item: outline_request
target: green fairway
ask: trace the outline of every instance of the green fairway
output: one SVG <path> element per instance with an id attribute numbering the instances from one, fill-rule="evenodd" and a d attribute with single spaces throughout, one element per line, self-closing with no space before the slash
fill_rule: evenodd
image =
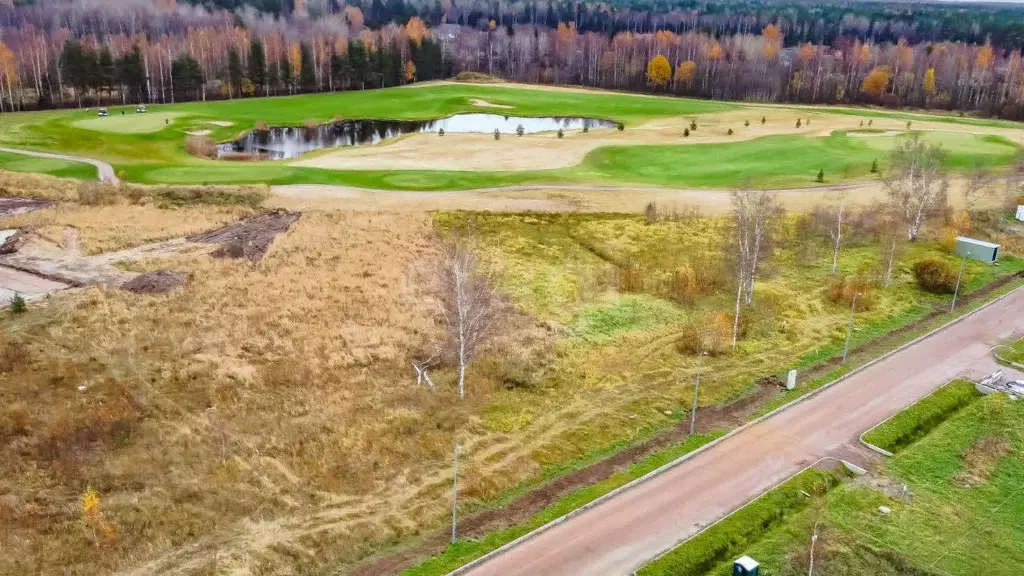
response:
<path id="1" fill-rule="evenodd" d="M 763 187 L 813 186 L 819 169 L 824 171 L 825 183 L 869 178 L 875 175 L 870 172 L 872 161 L 877 160 L 881 170 L 886 165 L 889 151 L 902 135 L 857 137 L 838 132 L 828 137 L 776 136 L 732 143 L 689 145 L 608 147 L 596 150 L 587 156 L 580 172 L 594 179 L 610 179 L 666 186 L 733 187 L 747 181 L 752 185 Z M 1009 163 L 1019 148 L 1006 138 L 949 132 L 923 132 L 924 139 L 942 144 L 947 153 L 947 166 L 953 169 L 966 169 L 976 164 L 992 166 Z"/>
<path id="2" fill-rule="evenodd" d="M 6 170 L 14 172 L 41 173 L 48 174 L 53 176 L 80 179 L 85 180 L 97 178 L 97 171 L 95 167 L 88 164 L 58 159 L 40 158 L 18 154 L 4 152 L 0 152 L 0 170 Z"/>
<path id="3" fill-rule="evenodd" d="M 826 137 L 790 134 L 730 142 L 677 144 L 679 136 L 668 134 L 668 144 L 649 144 L 650 139 L 631 144 L 600 147 L 589 152 L 579 165 L 566 168 L 522 171 L 346 170 L 294 166 L 282 161 L 242 163 L 199 159 L 184 152 L 186 133 L 201 131 L 217 141 L 229 140 L 257 124 L 294 125 L 340 118 L 430 119 L 467 111 L 523 115 L 578 115 L 622 121 L 629 129 L 658 118 L 695 118 L 733 110 L 745 105 L 729 103 L 602 92 L 550 91 L 498 86 L 448 84 L 378 90 L 151 106 L 149 114 L 135 114 L 134 107 L 110 107 L 110 117 L 98 118 L 94 111 L 72 110 L 10 114 L 0 117 L 0 145 L 65 153 L 107 160 L 130 181 L 158 184 L 246 183 L 289 184 L 335 184 L 381 189 L 424 190 L 452 190 L 527 184 L 606 184 L 706 188 L 729 188 L 744 184 L 778 188 L 814 186 L 820 169 L 827 184 L 877 178 L 869 169 L 876 159 L 883 170 L 891 148 L 905 133 L 837 131 Z M 976 165 L 997 166 L 1009 164 L 1019 147 L 1004 136 L 949 132 L 921 132 L 925 138 L 941 144 L 948 151 L 947 166 L 956 171 Z M 20 170 L 85 177 L 43 164 L 36 170 L 26 163 Z M 473 103 L 479 99 L 505 108 L 484 107 Z M 860 113 L 853 109 L 834 109 L 837 114 Z M 864 116 L 884 114 L 870 109 Z M 818 113 L 834 110 L 816 107 Z M 961 119 L 941 118 L 946 123 Z"/>
<path id="4" fill-rule="evenodd" d="M 76 120 L 72 123 L 73 127 L 94 131 L 123 134 L 135 134 L 157 132 L 169 125 L 179 114 L 172 112 L 138 114 L 133 111 L 122 108 L 125 113 L 104 117 L 95 117 Z"/>

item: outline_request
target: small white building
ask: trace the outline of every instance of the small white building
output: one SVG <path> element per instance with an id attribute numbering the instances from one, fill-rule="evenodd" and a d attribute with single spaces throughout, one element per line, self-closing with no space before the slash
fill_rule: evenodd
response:
<path id="1" fill-rule="evenodd" d="M 1024 221 L 1024 205 L 1018 205 L 1017 209 L 1016 210 L 1016 219 L 1019 221 Z"/>

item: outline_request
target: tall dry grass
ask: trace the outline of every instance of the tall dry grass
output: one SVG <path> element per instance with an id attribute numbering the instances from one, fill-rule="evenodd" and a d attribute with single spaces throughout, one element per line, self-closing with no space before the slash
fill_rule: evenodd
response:
<path id="1" fill-rule="evenodd" d="M 432 305 L 421 286 L 412 282 L 429 241 L 430 226 L 425 215 L 310 212 L 274 244 L 265 260 L 256 264 L 191 256 L 172 262 L 191 278 L 186 289 L 158 298 L 94 289 L 75 295 L 67 294 L 7 323 L 0 382 L 0 514 L 6 528 L 0 536 L 0 573 L 106 573 L 135 566 L 138 574 L 160 573 L 163 569 L 209 570 L 217 548 L 220 561 L 247 567 L 260 560 L 283 567 L 357 558 L 366 547 L 436 521 L 445 513 L 443 477 L 455 433 L 487 436 L 473 416 L 490 390 L 504 386 L 504 373 L 528 384 L 530 359 L 517 351 L 545 346 L 545 333 L 527 324 L 506 330 L 500 345 L 511 353 L 485 354 L 470 376 L 471 401 L 461 402 L 450 392 L 432 393 L 416 385 L 410 359 L 437 335 Z M 72 511 L 85 487 L 93 486 L 103 498 L 104 518 L 117 532 L 113 541 L 97 548 Z M 185 544 L 197 544 L 196 553 L 160 563 L 161 556 Z M 444 390 L 452 376 L 442 367 L 433 377 Z M 510 335 L 521 332 L 531 341 L 518 349 Z M 299 550 L 297 558 L 270 552 L 274 550 Z"/>
<path id="2" fill-rule="evenodd" d="M 167 240 L 214 229 L 242 218 L 252 213 L 252 209 L 237 206 L 162 208 L 151 204 L 145 205 L 113 204 L 92 206 L 66 203 L 49 208 L 22 214 L 0 220 L 2 228 L 20 228 L 31 225 L 36 227 L 36 233 L 48 240 L 64 247 L 65 237 L 64 230 L 69 227 L 77 229 L 77 245 L 82 255 L 92 255 L 135 247 L 149 243 Z"/>

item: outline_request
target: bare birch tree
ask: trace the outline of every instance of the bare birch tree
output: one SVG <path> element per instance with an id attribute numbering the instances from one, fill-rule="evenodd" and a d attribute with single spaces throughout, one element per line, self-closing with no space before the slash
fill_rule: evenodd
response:
<path id="1" fill-rule="evenodd" d="M 846 211 L 846 194 L 838 193 L 831 198 L 830 214 L 831 222 L 827 230 L 830 239 L 833 245 L 833 259 L 831 271 L 833 275 L 837 273 L 838 257 L 842 242 L 845 223 Z"/>
<path id="2" fill-rule="evenodd" d="M 942 166 L 945 154 L 940 146 L 930 144 L 921 139 L 919 135 L 915 134 L 893 148 L 890 161 L 890 172 L 883 180 L 891 203 L 898 210 L 906 227 L 907 239 L 913 242 L 917 237 L 926 219 L 929 215 L 947 206 L 948 189 L 949 183 Z"/>
<path id="3" fill-rule="evenodd" d="M 775 195 L 768 191 L 734 190 L 731 195 L 735 233 L 733 248 L 737 274 L 737 289 L 735 305 L 732 347 L 736 347 L 738 336 L 741 301 L 747 305 L 752 304 L 755 278 L 764 259 L 763 253 L 767 254 L 771 239 L 772 229 L 781 211 Z"/>
<path id="4" fill-rule="evenodd" d="M 481 270 L 470 238 L 456 234 L 451 239 L 437 243 L 437 293 L 440 317 L 445 331 L 445 344 L 458 365 L 458 391 L 460 398 L 465 398 L 466 370 L 480 348 L 489 338 L 503 310 L 502 302 L 494 288 L 492 279 Z"/>
<path id="5" fill-rule="evenodd" d="M 903 245 L 904 235 L 902 217 L 898 209 L 891 207 L 880 216 L 877 225 L 877 231 L 882 240 L 882 251 L 880 260 L 882 275 L 881 281 L 885 287 L 890 287 L 892 279 L 892 273 L 894 265 L 899 258 L 900 251 Z"/>
<path id="6" fill-rule="evenodd" d="M 995 180 L 990 172 L 982 166 L 975 166 L 971 171 L 967 179 L 964 184 L 962 191 L 964 200 L 964 207 L 966 212 L 973 215 L 979 200 L 983 197 L 988 196 L 992 196 L 995 192 L 994 184 Z"/>

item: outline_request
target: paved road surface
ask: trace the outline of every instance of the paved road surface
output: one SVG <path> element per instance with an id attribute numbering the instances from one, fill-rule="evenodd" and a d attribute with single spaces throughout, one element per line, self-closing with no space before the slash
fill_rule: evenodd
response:
<path id="1" fill-rule="evenodd" d="M 1019 289 L 1007 298 L 953 326 L 861 372 L 814 397 L 749 428 L 663 474 L 626 491 L 468 572 L 471 576 L 517 576 L 578 575 L 611 576 L 628 574 L 662 551 L 714 521 L 823 456 L 830 455 L 855 442 L 859 434 L 957 375 L 976 376 L 996 369 L 988 349 L 1000 339 L 1024 332 L 1024 289 Z"/>
<path id="2" fill-rule="evenodd" d="M 5 152 L 37 157 L 44 158 L 58 159 L 86 163 L 97 167 L 98 177 L 100 181 L 118 184 L 119 181 L 112 166 L 108 163 L 102 161 L 89 158 L 60 154 L 25 150 L 12 148 L 0 147 L 0 151 Z"/>

